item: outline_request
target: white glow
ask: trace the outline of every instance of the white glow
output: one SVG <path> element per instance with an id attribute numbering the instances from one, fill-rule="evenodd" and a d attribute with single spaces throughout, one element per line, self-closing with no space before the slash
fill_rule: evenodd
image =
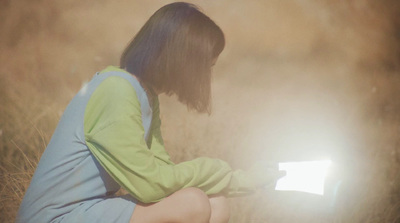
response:
<path id="1" fill-rule="evenodd" d="M 275 190 L 288 191 L 298 191 L 321 195 L 325 194 L 324 193 L 324 183 L 325 179 L 328 169 L 332 162 L 329 160 L 323 160 L 319 161 L 313 161 L 293 162 L 279 163 L 279 170 L 285 170 L 287 175 L 278 180 L 276 185 Z"/>

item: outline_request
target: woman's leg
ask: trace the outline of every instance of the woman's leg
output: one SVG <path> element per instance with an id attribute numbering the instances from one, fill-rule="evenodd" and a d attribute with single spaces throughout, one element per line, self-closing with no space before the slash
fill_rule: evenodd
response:
<path id="1" fill-rule="evenodd" d="M 130 223 L 186 223 L 188 222 L 193 223 L 219 223 L 228 222 L 229 218 L 229 207 L 228 209 L 226 198 L 222 197 L 217 197 L 209 198 L 202 190 L 195 188 L 187 188 L 176 192 L 168 197 L 159 202 L 148 205 L 137 204 L 131 218 Z"/>

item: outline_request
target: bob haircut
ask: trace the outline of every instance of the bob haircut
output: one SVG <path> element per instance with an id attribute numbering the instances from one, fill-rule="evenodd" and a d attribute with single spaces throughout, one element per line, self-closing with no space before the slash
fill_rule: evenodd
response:
<path id="1" fill-rule="evenodd" d="M 183 2 L 176 2 L 162 7 L 153 14 L 127 46 L 122 55 L 120 61 L 120 67 L 137 76 L 142 83 L 149 88 L 158 92 L 177 96 L 178 100 L 187 106 L 189 110 L 192 109 L 202 113 L 206 112 L 211 114 L 211 71 L 213 60 L 217 58 L 222 51 L 225 45 L 224 35 L 222 31 L 209 17 L 202 13 L 198 7 L 192 4 Z"/>

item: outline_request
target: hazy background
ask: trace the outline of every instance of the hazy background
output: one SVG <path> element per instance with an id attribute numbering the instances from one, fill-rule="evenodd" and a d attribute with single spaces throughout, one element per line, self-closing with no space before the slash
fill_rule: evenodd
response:
<path id="1" fill-rule="evenodd" d="M 318 0 L 260 0 L 256 1 L 220 0 L 208 1 L 189 1 L 196 4 L 222 28 L 226 36 L 226 47 L 214 68 L 213 99 L 213 112 L 211 116 L 190 113 L 172 97 L 160 96 L 163 134 L 167 149 L 176 163 L 203 155 L 227 160 L 234 168 L 247 168 L 257 160 L 281 161 L 331 158 L 339 169 L 335 182 L 342 180 L 335 196 L 324 198 L 293 193 L 275 193 L 271 189 L 249 197 L 231 199 L 232 222 L 395 222 L 400 220 L 400 75 L 400 2 L 395 0 Z M 98 0 L 94 1 L 28 0 L 0 0 L 0 211 L 0 222 L 13 222 L 15 214 L 39 158 L 51 136 L 65 107 L 84 82 L 90 80 L 94 73 L 109 65 L 118 65 L 119 57 L 126 44 L 157 9 L 171 1 Z"/>

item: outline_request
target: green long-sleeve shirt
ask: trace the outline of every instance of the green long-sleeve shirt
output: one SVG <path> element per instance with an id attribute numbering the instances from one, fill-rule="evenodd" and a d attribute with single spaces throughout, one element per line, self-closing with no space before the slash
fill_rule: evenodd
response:
<path id="1" fill-rule="evenodd" d="M 106 78 L 96 89 L 90 99 L 86 108 L 84 119 L 84 132 L 87 145 L 96 158 L 111 176 L 123 187 L 136 198 L 145 203 L 156 202 L 180 189 L 190 187 L 197 187 L 205 191 L 208 195 L 222 193 L 229 196 L 248 193 L 264 183 L 267 179 L 258 173 L 247 173 L 241 170 L 233 171 L 227 163 L 221 160 L 202 157 L 189 161 L 176 164 L 172 162 L 164 147 L 160 128 L 161 124 L 159 112 L 159 102 L 157 97 L 154 98 L 152 107 L 153 113 L 149 142 L 151 142 L 148 147 L 144 135 L 144 129 L 142 123 L 141 107 L 140 102 L 132 85 L 123 78 L 115 76 Z M 104 72 L 116 70 L 126 72 L 115 67 L 109 67 Z"/>

